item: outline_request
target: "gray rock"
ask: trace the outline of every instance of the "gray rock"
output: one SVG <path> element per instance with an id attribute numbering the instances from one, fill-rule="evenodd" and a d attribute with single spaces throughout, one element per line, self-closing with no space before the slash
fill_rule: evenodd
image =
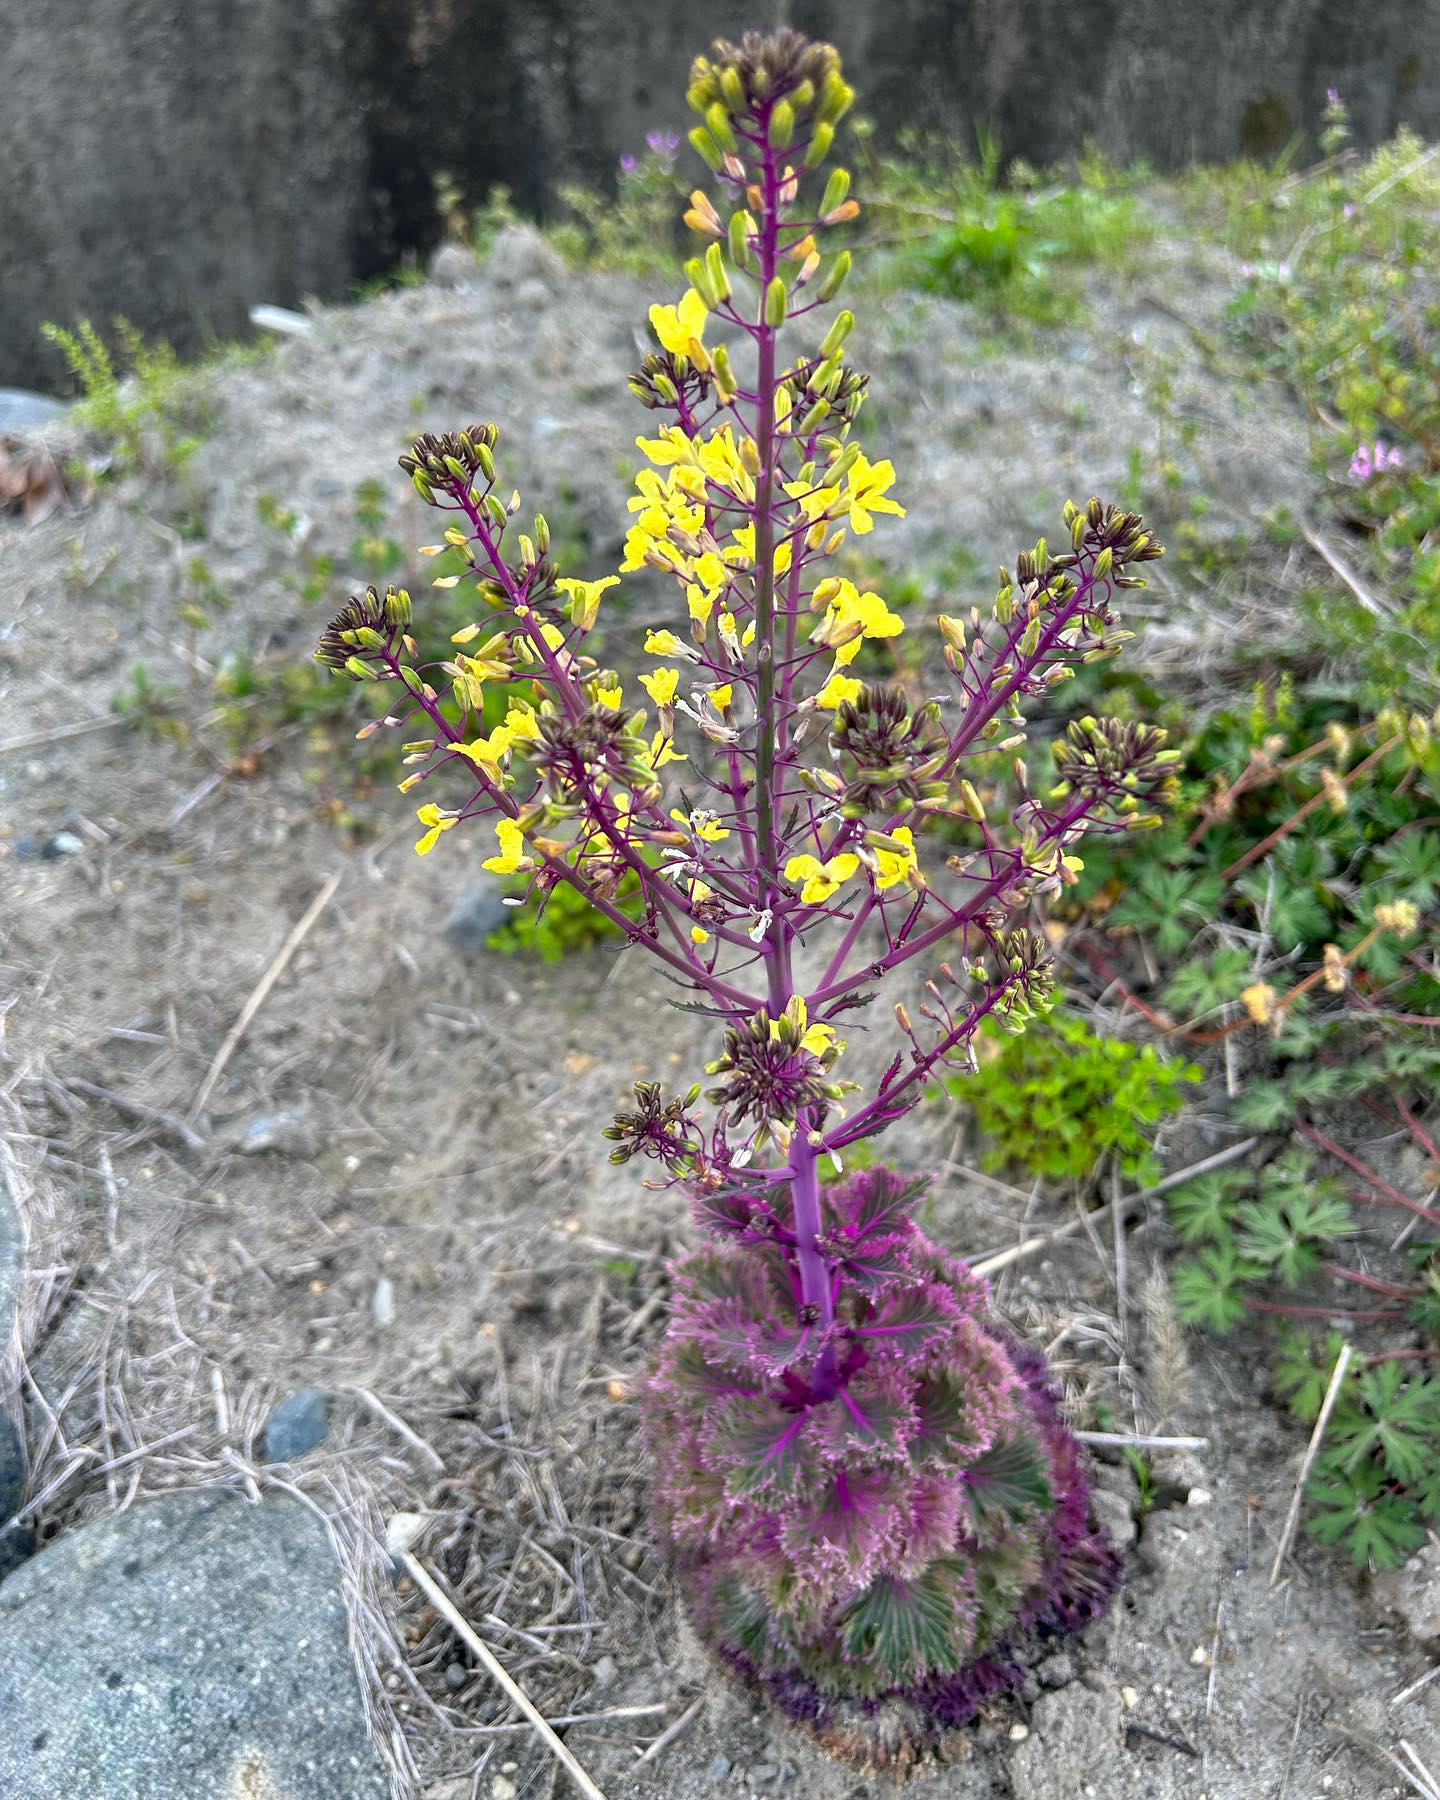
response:
<path id="1" fill-rule="evenodd" d="M 512 910 L 503 904 L 501 885 L 487 877 L 466 883 L 460 890 L 441 928 L 445 940 L 462 955 L 478 955 L 486 950 L 488 937 L 508 920 Z"/>
<path id="2" fill-rule="evenodd" d="M 568 278 L 568 272 L 563 258 L 534 228 L 516 225 L 505 228 L 495 238 L 484 265 L 485 274 L 497 288 L 515 290 L 525 283 L 539 283 L 547 295 L 558 292 Z"/>
<path id="3" fill-rule="evenodd" d="M 1399 1569 L 1377 1575 L 1374 1582 L 1376 1597 L 1389 1609 L 1400 1615 L 1414 1639 L 1423 1643 L 1440 1637 L 1440 1544 L 1430 1543 Z"/>
<path id="4" fill-rule="evenodd" d="M 236 1152 L 243 1155 L 255 1155 L 273 1153 L 302 1158 L 314 1158 L 320 1151 L 320 1137 L 308 1113 L 302 1109 L 292 1108 L 256 1114 L 231 1128 L 231 1142 Z"/>
<path id="5" fill-rule="evenodd" d="M 707 1770 L 707 1777 L 712 1785 L 721 1785 L 728 1779 L 732 1766 L 731 1759 L 723 1752 L 717 1751 L 712 1757 Z"/>
<path id="6" fill-rule="evenodd" d="M 390 1790 L 369 1742 L 333 1554 L 323 1524 L 298 1502 L 274 1497 L 256 1506 L 227 1493 L 197 1491 L 160 1497 L 68 1533 L 49 1543 L 0 1586 L 0 1794 L 41 1797 L 84 1793 L 88 1800 L 177 1800 L 178 1796 L 264 1795 L 269 1800 L 386 1800 Z"/>
<path id="7" fill-rule="evenodd" d="M 1093 1692 L 1078 1683 L 1040 1696 L 1031 1714 L 1031 1733 L 1012 1753 L 1009 1770 L 1012 1792 L 1026 1800 L 1072 1800 L 1092 1787 L 1097 1794 L 1116 1791 L 1103 1777 L 1115 1766 L 1122 1747 L 1122 1702 L 1117 1691 Z"/>
<path id="8" fill-rule="evenodd" d="M 320 1444 L 328 1434 L 328 1394 L 322 1390 L 304 1388 L 289 1394 L 276 1405 L 265 1426 L 265 1448 L 267 1459 L 273 1462 L 293 1462 Z"/>
<path id="9" fill-rule="evenodd" d="M 1043 1686 L 1050 1689 L 1058 1689 L 1074 1681 L 1077 1673 L 1074 1661 L 1068 1652 L 1061 1651 L 1054 1653 L 1036 1666 L 1035 1673 Z"/>
<path id="10" fill-rule="evenodd" d="M 477 259 L 473 251 L 463 244 L 453 241 L 448 241 L 439 245 L 429 260 L 427 271 L 430 280 L 443 288 L 458 289 L 474 285 L 479 273 Z"/>
<path id="11" fill-rule="evenodd" d="M 29 1524 L 9 1523 L 23 1502 L 26 1472 L 24 1449 L 19 1432 L 9 1417 L 0 1412 L 0 1580 L 33 1553 L 35 1546 L 35 1532 Z"/>
<path id="12" fill-rule="evenodd" d="M 1137 1529 L 1130 1503 L 1123 1496 L 1102 1488 L 1095 1488 L 1091 1495 L 1092 1511 L 1098 1523 L 1104 1527 L 1116 1549 L 1122 1551 L 1135 1542 Z"/>
<path id="13" fill-rule="evenodd" d="M 53 860 L 82 854 L 86 847 L 84 840 L 70 830 L 61 830 L 52 835 L 43 846 L 40 852 L 41 857 L 46 860 Z"/>
<path id="14" fill-rule="evenodd" d="M 779 1772 L 778 1765 L 772 1762 L 765 1762 L 752 1767 L 750 1771 L 751 1779 L 758 1784 L 767 1785 L 777 1779 Z"/>
<path id="15" fill-rule="evenodd" d="M 19 433 L 41 428 L 63 415 L 68 409 L 65 404 L 47 395 L 23 389 L 0 388 L 0 433 Z"/>

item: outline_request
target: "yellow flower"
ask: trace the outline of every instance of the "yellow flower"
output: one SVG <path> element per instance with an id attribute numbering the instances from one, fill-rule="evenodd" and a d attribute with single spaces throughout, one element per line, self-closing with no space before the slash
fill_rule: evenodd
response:
<path id="1" fill-rule="evenodd" d="M 726 683 L 715 686 L 709 692 L 708 697 L 717 710 L 723 713 L 730 705 L 733 693 L 732 684 Z"/>
<path id="2" fill-rule="evenodd" d="M 483 860 L 482 867 L 488 871 L 500 874 L 509 874 L 530 865 L 531 860 L 525 853 L 525 843 L 523 831 L 515 819 L 503 818 L 497 822 L 496 833 L 500 848 L 499 855 Z"/>
<path id="3" fill-rule="evenodd" d="M 457 822 L 456 816 L 443 814 L 436 804 L 427 804 L 418 809 L 417 818 L 427 829 L 415 846 L 418 854 L 427 855 L 443 832 L 453 827 Z"/>
<path id="4" fill-rule="evenodd" d="M 687 584 L 686 593 L 689 615 L 693 621 L 702 625 L 707 623 L 713 610 L 717 596 L 717 591 L 707 589 L 697 583 Z"/>
<path id="5" fill-rule="evenodd" d="M 652 630 L 647 632 L 643 648 L 646 654 L 666 657 L 679 656 L 695 660 L 698 653 L 683 643 L 669 630 Z"/>
<path id="6" fill-rule="evenodd" d="M 556 586 L 571 596 L 569 614 L 573 623 L 586 632 L 593 627 L 598 611 L 601 597 L 609 588 L 620 585 L 620 577 L 616 575 L 593 581 L 565 578 L 558 580 Z"/>
<path id="7" fill-rule="evenodd" d="M 816 705 L 823 710 L 836 710 L 844 702 L 858 700 L 865 686 L 859 679 L 845 675 L 838 666 L 831 673 L 825 685 L 816 696 Z"/>
<path id="8" fill-rule="evenodd" d="M 478 738 L 469 743 L 455 743 L 453 747 L 456 752 L 465 756 L 482 768 L 493 781 L 501 781 L 500 759 L 511 751 L 515 735 L 505 724 L 497 727 L 488 737 Z"/>
<path id="9" fill-rule="evenodd" d="M 813 855 L 805 854 L 790 857 L 785 866 L 784 874 L 786 881 L 803 881 L 801 897 L 803 903 L 809 905 L 819 904 L 835 893 L 842 884 L 853 876 L 859 865 L 858 856 L 847 852 L 823 862 Z"/>
<path id="10" fill-rule="evenodd" d="M 702 343 L 709 310 L 696 290 L 692 288 L 687 290 L 677 306 L 653 305 L 649 310 L 650 322 L 662 346 L 673 354 L 687 357 L 699 367 L 709 366 Z"/>
<path id="11" fill-rule="evenodd" d="M 845 500 L 849 510 L 850 524 L 857 534 L 866 534 L 873 529 L 873 513 L 883 513 L 905 517 L 905 508 L 886 496 L 896 477 L 889 459 L 872 465 L 862 454 L 852 466 L 848 476 Z"/>
<path id="12" fill-rule="evenodd" d="M 816 1057 L 821 1057 L 835 1044 L 836 1035 L 833 1027 L 827 1024 L 816 1024 L 808 1027 L 801 1040 L 801 1047 Z"/>
<path id="13" fill-rule="evenodd" d="M 597 687 L 595 691 L 595 698 L 598 704 L 605 706 L 613 710 L 620 711 L 623 705 L 623 687 L 618 683 L 612 687 Z"/>
<path id="14" fill-rule="evenodd" d="M 884 890 L 905 883 L 912 872 L 918 873 L 918 865 L 914 848 L 913 834 L 910 828 L 901 826 L 886 835 L 904 848 L 899 850 L 882 846 L 876 846 L 877 866 L 876 889 Z"/>
<path id="15" fill-rule="evenodd" d="M 710 940 L 710 933 L 700 925 L 691 926 L 690 936 L 695 945 L 702 945 Z"/>
<path id="16" fill-rule="evenodd" d="M 673 702 L 679 681 L 679 670 L 674 668 L 660 668 L 650 674 L 641 674 L 639 680 L 658 705 L 668 705 Z"/>
<path id="17" fill-rule="evenodd" d="M 1270 1024 L 1274 1016 L 1274 1004 L 1277 997 L 1275 988 L 1265 983 L 1255 983 L 1242 990 L 1240 999 L 1250 1019 L 1256 1024 Z"/>
<path id="18" fill-rule="evenodd" d="M 703 811 L 697 811 L 688 815 L 678 810 L 672 810 L 670 815 L 673 820 L 690 830 L 695 837 L 706 842 L 720 842 L 732 834 L 714 815 Z"/>
<path id="19" fill-rule="evenodd" d="M 452 634 L 450 640 L 454 645 L 462 646 L 472 641 L 479 633 L 482 628 L 478 623 L 471 623 Z"/>
<path id="20" fill-rule="evenodd" d="M 550 650 L 555 651 L 563 647 L 565 640 L 565 636 L 558 626 L 551 623 L 544 623 L 541 628 L 542 639 Z"/>
<path id="21" fill-rule="evenodd" d="M 672 762 L 689 760 L 685 754 L 674 749 L 672 740 L 661 731 L 657 731 L 651 743 L 649 761 L 652 772 L 657 772 Z"/>
<path id="22" fill-rule="evenodd" d="M 503 728 L 509 733 L 513 742 L 527 741 L 538 742 L 541 736 L 538 722 L 534 710 L 528 703 L 516 700 L 510 702 Z"/>
<path id="23" fill-rule="evenodd" d="M 890 610 L 881 596 L 873 592 L 859 592 L 851 581 L 843 579 L 835 580 L 821 623 L 812 634 L 811 640 L 836 649 L 839 661 L 850 662 L 856 651 L 847 656 L 839 654 L 846 648 L 862 639 L 880 639 L 898 636 L 904 629 L 903 621 Z M 823 584 L 819 592 L 823 592 L 830 584 Z"/>

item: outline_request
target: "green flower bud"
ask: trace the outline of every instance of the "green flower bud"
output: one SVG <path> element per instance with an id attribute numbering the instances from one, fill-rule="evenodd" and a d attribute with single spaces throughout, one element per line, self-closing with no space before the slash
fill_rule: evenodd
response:
<path id="1" fill-rule="evenodd" d="M 700 158 L 717 174 L 723 168 L 724 160 L 723 154 L 710 132 L 703 126 L 698 126 L 690 131 L 687 139 Z"/>
<path id="2" fill-rule="evenodd" d="M 855 322 L 854 313 L 848 310 L 841 311 L 832 323 L 820 347 L 821 356 L 827 358 L 832 357 L 844 343 Z"/>
<path id="3" fill-rule="evenodd" d="M 772 108 L 768 128 L 768 139 L 773 148 L 785 150 L 793 140 L 795 119 L 794 110 L 788 100 L 782 99 Z"/>
<path id="4" fill-rule="evenodd" d="M 822 163 L 832 147 L 834 136 L 834 125 L 823 121 L 815 126 L 805 158 L 805 167 L 814 169 Z"/>
<path id="5" fill-rule="evenodd" d="M 738 151 L 738 140 L 735 135 L 729 112 L 723 104 L 717 102 L 706 108 L 705 121 L 712 139 L 723 151 L 734 153 Z"/>
<path id="6" fill-rule="evenodd" d="M 746 211 L 739 211 L 731 215 L 728 231 L 728 239 L 731 261 L 739 268 L 747 267 L 751 259 L 749 245 L 749 238 L 755 223 Z"/>
<path id="7" fill-rule="evenodd" d="M 699 257 L 688 259 L 683 266 L 686 278 L 704 302 L 708 310 L 715 311 L 720 301 L 710 281 L 706 265 Z"/>
<path id="8" fill-rule="evenodd" d="M 739 116 L 747 110 L 747 102 L 744 87 L 738 71 L 732 64 L 721 69 L 719 78 L 720 92 L 732 114 Z"/>
<path id="9" fill-rule="evenodd" d="M 373 681 L 378 679 L 378 673 L 368 663 L 357 657 L 348 657 L 343 666 L 354 679 L 364 681 Z"/>
<path id="10" fill-rule="evenodd" d="M 707 249 L 704 260 L 711 286 L 717 297 L 717 303 L 722 303 L 731 297 L 732 289 L 719 243 L 712 243 Z"/>
<path id="11" fill-rule="evenodd" d="M 776 329 L 784 325 L 787 312 L 787 293 L 783 278 L 777 275 L 769 283 L 764 298 L 763 321 L 766 325 Z"/>
<path id="12" fill-rule="evenodd" d="M 822 303 L 830 300 L 837 294 L 849 273 L 852 262 L 851 251 L 845 250 L 837 255 L 817 290 L 817 299 Z"/>
<path id="13" fill-rule="evenodd" d="M 819 214 L 822 219 L 837 209 L 847 198 L 851 182 L 851 176 L 847 170 L 838 167 L 832 171 L 827 183 L 819 210 Z"/>

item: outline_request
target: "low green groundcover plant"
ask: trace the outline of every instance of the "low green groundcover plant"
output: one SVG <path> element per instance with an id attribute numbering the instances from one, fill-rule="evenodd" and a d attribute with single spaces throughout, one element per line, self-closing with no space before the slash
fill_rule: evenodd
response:
<path id="1" fill-rule="evenodd" d="M 1043 1359 L 990 1317 L 984 1285 L 914 1223 L 926 1182 L 862 1164 L 872 1139 L 903 1118 L 946 1069 L 973 1068 L 982 1025 L 1017 1034 L 1050 1006 L 1051 959 L 1026 910 L 1078 878 L 1080 840 L 1150 827 L 1176 788 L 1175 755 L 1149 725 L 1083 717 L 1058 742 L 1051 773 L 1025 764 L 1026 710 L 1124 641 L 1113 602 L 1161 551 L 1137 516 L 1094 501 L 1066 507 L 1060 539 L 1021 552 L 987 608 L 940 618 L 941 699 L 869 673 L 906 623 L 879 594 L 834 571 L 846 540 L 903 511 L 891 463 L 868 458 L 853 433 L 868 379 L 845 359 L 851 314 L 830 311 L 851 263 L 842 236 L 858 211 L 845 170 L 822 171 L 851 96 L 834 49 L 785 32 L 718 45 L 693 68 L 691 144 L 715 175 L 718 198 L 696 189 L 684 220 L 708 247 L 687 263 L 684 295 L 649 311 L 656 342 L 629 384 L 650 417 L 620 572 L 591 580 L 559 572 L 544 519 L 518 529 L 519 497 L 500 484 L 493 423 L 417 439 L 401 465 L 445 522 L 441 544 L 465 565 L 436 584 L 469 593 L 473 614 L 439 659 L 422 655 L 406 591 L 370 589 L 349 601 L 323 635 L 320 660 L 370 687 L 378 710 L 362 732 L 403 738 L 426 856 L 477 824 L 494 836 L 488 869 L 526 881 L 537 902 L 565 883 L 647 955 L 717 1034 L 708 1079 L 674 1093 L 644 1081 L 608 1130 L 614 1162 L 638 1159 L 689 1199 L 702 1243 L 673 1266 L 673 1314 L 641 1396 L 654 1458 L 656 1522 L 697 1629 L 714 1654 L 836 1749 L 877 1763 L 904 1763 L 1018 1680 L 1033 1638 L 1079 1627 L 1102 1607 L 1117 1581 L 1118 1559 L 1092 1520 L 1080 1450 L 1059 1415 Z M 639 571 L 659 571 L 679 604 L 643 632 L 638 678 L 600 664 L 590 638 L 609 591 Z M 845 1031 L 890 1036 L 890 1060 L 867 1086 L 847 1077 Z M 1014 763 L 1011 798 L 985 803 L 972 776 L 1000 750 Z"/>
<path id="2" fill-rule="evenodd" d="M 1071 1183 L 1087 1182 L 1106 1159 L 1132 1182 L 1147 1187 L 1159 1180 L 1160 1168 L 1152 1150 L 1153 1128 L 1184 1105 L 1184 1085 L 1204 1078 L 1199 1066 L 1165 1059 L 1155 1047 L 1100 1035 L 1081 1017 L 1056 1012 L 1023 1038 L 1011 1040 L 969 1080 L 946 1082 L 952 1094 L 972 1100 L 977 1122 L 991 1143 L 983 1159 L 989 1169 L 1018 1165 L 1034 1174 Z"/>

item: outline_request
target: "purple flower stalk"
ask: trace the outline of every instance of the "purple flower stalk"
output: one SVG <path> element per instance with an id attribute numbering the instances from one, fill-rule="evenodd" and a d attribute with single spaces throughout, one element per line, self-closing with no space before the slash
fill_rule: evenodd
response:
<path id="1" fill-rule="evenodd" d="M 323 637 L 320 660 L 375 687 L 381 711 L 364 730 L 404 733 L 426 855 L 456 826 L 484 822 L 497 846 L 486 868 L 527 879 L 537 904 L 561 881 L 579 890 L 716 1023 L 718 1053 L 688 1091 L 646 1082 L 608 1130 L 614 1162 L 644 1158 L 655 1186 L 682 1188 L 706 1241 L 675 1268 L 675 1312 L 643 1399 L 657 1468 L 657 1515 L 699 1630 L 721 1659 L 842 1748 L 900 1705 L 910 1751 L 944 1733 L 1013 1679 L 1028 1635 L 1083 1624 L 1114 1586 L 1115 1561 L 1091 1527 L 1080 1453 L 1057 1415 L 1041 1362 L 986 1320 L 983 1284 L 918 1232 L 908 1214 L 923 1186 L 876 1172 L 824 1185 L 822 1173 L 905 1117 L 943 1066 L 973 1067 L 981 1028 L 1015 1033 L 1050 1004 L 1050 953 L 1026 921 L 1031 904 L 1077 880 L 1082 837 L 1147 828 L 1175 790 L 1177 756 L 1153 727 L 1088 717 L 1071 724 L 1047 777 L 1025 764 L 1025 709 L 1125 641 L 1113 602 L 1161 551 L 1138 517 L 1095 501 L 1066 507 L 1061 538 L 1020 552 L 988 607 L 938 619 L 946 682 L 893 670 L 904 618 L 835 568 L 845 542 L 902 511 L 890 462 L 869 460 L 853 434 L 869 380 L 845 356 L 853 314 L 830 311 L 851 264 L 830 242 L 859 212 L 843 168 L 819 177 L 852 96 L 834 50 L 788 31 L 717 46 L 694 66 L 689 98 L 704 120 L 689 137 L 721 191 L 694 193 L 685 220 L 709 245 L 686 265 L 687 291 L 649 312 L 657 343 L 629 384 L 657 422 L 642 451 L 621 571 L 592 581 L 559 574 L 543 518 L 521 533 L 495 467 L 496 426 L 420 437 L 401 462 L 421 496 L 449 520 L 439 545 L 476 602 L 446 659 L 422 661 L 404 590 L 353 597 Z M 591 637 L 611 590 L 644 569 L 673 584 L 675 615 L 644 630 L 638 704 Z M 893 1055 L 870 1087 L 846 1077 L 844 1030 L 891 1030 Z M 886 983 L 901 985 L 892 1013 L 874 1004 Z"/>

